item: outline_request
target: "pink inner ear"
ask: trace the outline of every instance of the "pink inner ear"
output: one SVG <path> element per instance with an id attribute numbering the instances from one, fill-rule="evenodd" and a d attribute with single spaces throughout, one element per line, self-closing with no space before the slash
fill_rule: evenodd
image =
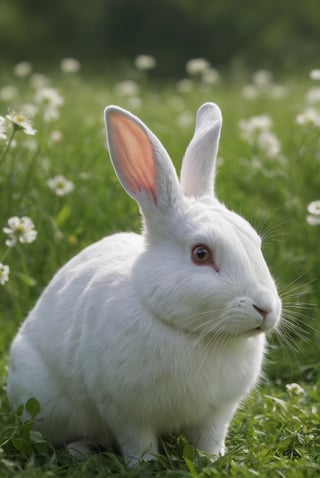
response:
<path id="1" fill-rule="evenodd" d="M 123 183 L 124 187 L 135 196 L 141 191 L 146 191 L 150 193 L 156 204 L 155 170 L 154 151 L 150 140 L 147 134 L 140 125 L 133 120 L 120 113 L 113 112 L 110 116 L 110 123 L 109 123 L 111 146 L 111 154 L 120 179 Z"/>

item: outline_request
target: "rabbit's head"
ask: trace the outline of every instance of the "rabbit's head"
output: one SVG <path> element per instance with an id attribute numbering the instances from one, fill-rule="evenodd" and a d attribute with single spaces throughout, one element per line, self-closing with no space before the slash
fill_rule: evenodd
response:
<path id="1" fill-rule="evenodd" d="M 209 334 L 224 337 L 250 336 L 272 330 L 280 320 L 281 304 L 275 285 L 261 251 L 261 239 L 249 223 L 239 215 L 229 210 L 214 196 L 214 182 L 216 159 L 222 122 L 220 109 L 214 103 L 206 103 L 198 110 L 194 135 L 186 151 L 182 165 L 180 183 L 168 154 L 156 136 L 137 118 L 130 113 L 116 106 L 107 107 L 105 111 L 108 145 L 112 162 L 120 182 L 129 195 L 138 202 L 143 216 L 143 236 L 145 243 L 143 253 L 137 256 L 132 273 L 132 281 L 142 303 L 153 317 L 178 330 L 202 336 Z"/>

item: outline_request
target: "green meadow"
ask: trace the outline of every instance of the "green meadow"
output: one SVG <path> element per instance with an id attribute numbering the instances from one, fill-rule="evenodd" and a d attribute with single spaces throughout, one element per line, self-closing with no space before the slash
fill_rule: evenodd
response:
<path id="1" fill-rule="evenodd" d="M 149 76 L 147 70 L 137 69 L 120 76 L 107 73 L 94 76 L 71 67 L 43 73 L 34 72 L 29 64 L 2 72 L 0 88 L 0 387 L 0 477 L 146 477 L 311 477 L 320 475 L 320 348 L 320 252 L 320 72 L 316 70 L 296 78 L 278 78 L 267 71 L 239 74 L 213 71 L 206 78 L 203 72 L 189 72 L 182 80 L 158 83 Z M 208 101 L 216 102 L 221 108 L 224 120 L 218 160 L 217 195 L 228 207 L 240 213 L 252 223 L 263 239 L 264 254 L 278 285 L 284 308 L 281 327 L 269 339 L 269 348 L 260 385 L 242 405 L 231 424 L 227 442 L 228 454 L 214 462 L 194 449 L 181 437 L 168 437 L 163 443 L 163 453 L 156 461 L 128 471 L 119 455 L 104 451 L 93 455 L 85 462 L 77 463 L 62 450 L 54 450 L 43 436 L 32 431 L 32 424 L 37 414 L 37 402 L 26 403 L 31 418 L 26 424 L 21 421 L 21 410 L 11 411 L 5 393 L 9 345 L 19 326 L 57 269 L 84 247 L 106 235 L 119 231 L 139 231 L 140 221 L 137 205 L 125 194 L 117 180 L 107 153 L 103 116 L 103 108 L 111 103 L 122 106 L 140 117 L 163 142 L 178 170 L 186 147 L 192 136 L 196 111 L 201 104 Z M 18 227 L 23 216 L 30 219 L 22 224 L 25 230 Z"/>

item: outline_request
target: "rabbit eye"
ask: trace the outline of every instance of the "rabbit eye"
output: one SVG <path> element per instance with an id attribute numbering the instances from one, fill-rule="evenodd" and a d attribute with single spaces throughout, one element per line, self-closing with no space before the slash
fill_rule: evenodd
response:
<path id="1" fill-rule="evenodd" d="M 192 249 L 192 259 L 195 264 L 200 265 L 211 265 L 217 273 L 218 271 L 219 273 L 219 268 L 216 264 L 215 262 L 213 253 L 210 247 L 204 244 L 196 244 Z"/>
<path id="2" fill-rule="evenodd" d="M 203 264 L 212 262 L 212 253 L 211 249 L 207 246 L 202 244 L 196 244 L 192 249 L 192 258 L 195 263 L 199 264 Z"/>

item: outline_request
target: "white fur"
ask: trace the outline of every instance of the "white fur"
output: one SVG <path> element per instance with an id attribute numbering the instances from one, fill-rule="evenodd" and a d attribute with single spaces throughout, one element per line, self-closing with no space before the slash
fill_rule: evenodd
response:
<path id="1" fill-rule="evenodd" d="M 123 187 L 138 203 L 143 214 L 143 234 L 121 233 L 107 237 L 83 250 L 58 271 L 21 327 L 11 346 L 7 391 L 13 408 L 34 396 L 41 403 L 41 414 L 36 426 L 56 445 L 68 444 L 74 456 L 87 454 L 88 443 L 106 445 L 118 443 L 127 463 L 134 465 L 140 458 L 151 459 L 158 451 L 158 437 L 164 434 L 181 431 L 197 447 L 209 453 L 223 454 L 228 425 L 241 399 L 248 394 L 259 378 L 265 347 L 265 333 L 277 325 L 281 312 L 281 303 L 274 283 L 262 255 L 260 238 L 244 219 L 230 211 L 213 196 L 214 167 L 221 127 L 221 113 L 216 105 L 207 102 L 198 112 L 195 134 L 185 155 L 180 184 L 168 155 L 159 141 L 143 123 L 128 112 L 113 106 L 105 109 L 109 149 L 114 168 Z M 198 243 L 209 245 L 214 252 L 215 270 L 210 264 L 198 265 L 191 260 L 191 248 Z"/>

